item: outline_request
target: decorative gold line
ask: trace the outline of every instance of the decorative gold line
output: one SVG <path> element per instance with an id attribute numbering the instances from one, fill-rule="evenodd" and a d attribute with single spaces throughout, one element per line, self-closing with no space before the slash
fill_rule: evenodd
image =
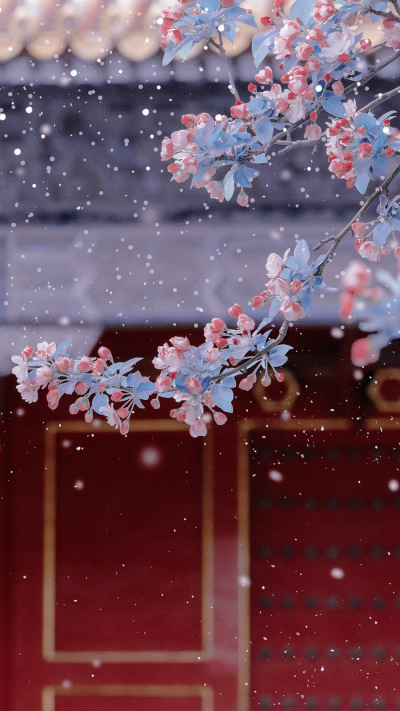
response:
<path id="1" fill-rule="evenodd" d="M 239 609 L 238 620 L 238 711 L 248 711 L 250 700 L 250 563 L 249 520 L 249 461 L 248 450 L 245 443 L 246 434 L 250 431 L 250 423 L 254 421 L 246 420 L 239 423 L 238 450 L 238 605 Z"/>
<path id="2" fill-rule="evenodd" d="M 258 379 L 253 391 L 259 405 L 264 411 L 271 413 L 282 412 L 285 410 L 290 410 L 296 401 L 300 393 L 301 388 L 297 380 L 291 370 L 284 368 L 281 370 L 285 377 L 284 382 L 284 386 L 286 390 L 285 394 L 279 399 L 272 399 L 271 397 L 267 397 L 268 391 L 262 384 L 260 379 Z"/>
<path id="3" fill-rule="evenodd" d="M 202 513 L 202 635 L 203 661 L 205 653 L 207 659 L 211 658 L 214 645 L 214 588 L 213 584 L 214 576 L 214 542 L 213 521 L 214 517 L 213 496 L 213 458 L 214 454 L 213 439 L 213 427 L 209 427 L 207 437 L 203 453 L 203 490 Z"/>
<path id="4" fill-rule="evenodd" d="M 345 430 L 352 429 L 354 426 L 351 419 L 345 418 L 341 419 L 325 418 L 298 418 L 292 417 L 288 420 L 284 420 L 280 417 L 271 417 L 267 419 L 251 419 L 245 420 L 240 423 L 240 427 L 245 431 L 249 431 L 255 429 L 265 428 L 265 430 L 271 429 L 288 430 L 321 430 L 322 426 L 326 430 Z"/>
<path id="5" fill-rule="evenodd" d="M 364 430 L 379 430 L 380 428 L 389 430 L 400 429 L 400 414 L 396 417 L 378 418 L 370 418 L 365 420 L 363 424 Z"/>
<path id="6" fill-rule="evenodd" d="M 68 663 L 92 663 L 94 659 L 110 663 L 201 663 L 210 659 L 213 652 L 213 625 L 214 621 L 213 600 L 213 465 L 212 429 L 210 429 L 203 457 L 202 530 L 202 618 L 201 622 L 202 650 L 159 651 L 56 651 L 55 647 L 56 627 L 55 606 L 56 593 L 56 434 L 83 432 L 93 433 L 93 424 L 66 421 L 60 424 L 52 422 L 46 429 L 45 446 L 44 506 L 44 567 L 43 590 L 43 625 L 42 648 L 43 657 L 46 661 Z M 183 431 L 187 437 L 187 425 L 173 420 L 139 420 L 131 424 L 131 432 L 142 432 Z M 113 435 L 113 430 L 102 421 L 94 431 Z"/>
<path id="7" fill-rule="evenodd" d="M 78 685 L 67 688 L 59 686 L 47 686 L 42 689 L 42 711 L 56 711 L 56 698 L 59 697 L 125 697 L 185 698 L 192 697 L 196 697 L 200 698 L 202 702 L 201 707 L 202 711 L 213 711 L 214 705 L 214 695 L 213 688 L 209 686 L 169 685 L 123 685 L 113 684 L 111 685 Z"/>
<path id="8" fill-rule="evenodd" d="M 44 555 L 43 578 L 43 625 L 42 652 L 45 659 L 53 656 L 55 647 L 55 606 L 56 542 L 55 538 L 56 526 L 56 498 L 55 475 L 56 447 L 55 428 L 51 422 L 45 433 L 45 465 L 44 488 Z"/>

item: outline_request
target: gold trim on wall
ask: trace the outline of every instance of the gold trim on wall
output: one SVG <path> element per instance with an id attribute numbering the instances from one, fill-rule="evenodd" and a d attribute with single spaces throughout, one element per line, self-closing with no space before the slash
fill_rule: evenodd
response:
<path id="1" fill-rule="evenodd" d="M 56 697 L 143 697 L 166 698 L 185 698 L 196 697 L 201 699 L 201 711 L 213 711 L 214 705 L 213 701 L 214 695 L 212 687 L 207 686 L 171 685 L 116 685 L 74 685 L 69 688 L 65 688 L 60 686 L 48 686 L 42 689 L 42 711 L 56 711 Z"/>
<path id="2" fill-rule="evenodd" d="M 250 462 L 248 443 L 248 437 L 251 431 L 259 430 L 267 434 L 271 430 L 335 431 L 350 430 L 353 426 L 351 419 L 307 418 L 283 420 L 279 418 L 270 418 L 266 419 L 246 419 L 239 423 L 238 432 L 238 611 L 238 711 L 250 711 L 250 685 L 251 681 L 250 666 L 251 635 L 250 618 L 250 587 L 251 583 L 250 554 Z"/>
<path id="3" fill-rule="evenodd" d="M 396 418 L 391 417 L 383 418 L 370 418 L 365 420 L 363 424 L 364 430 L 385 430 L 383 429 L 392 430 L 400 430 L 400 418 L 399 416 Z"/>
<path id="4" fill-rule="evenodd" d="M 400 413 L 400 397 L 396 400 L 388 400 L 383 397 L 381 392 L 381 388 L 384 383 L 391 380 L 400 383 L 400 368 L 387 368 L 385 369 L 380 369 L 374 374 L 373 378 L 368 385 L 366 390 L 367 394 L 379 412 L 394 413 Z"/>
<path id="5" fill-rule="evenodd" d="M 286 391 L 282 397 L 278 399 L 271 399 L 268 395 L 268 389 L 262 385 L 260 377 L 258 378 L 253 391 L 259 405 L 264 411 L 272 413 L 277 412 L 282 412 L 292 408 L 300 393 L 300 386 L 292 371 L 284 368 L 281 373 L 284 373 L 285 378 L 283 382 L 286 389 Z"/>
<path id="6" fill-rule="evenodd" d="M 83 433 L 93 433 L 93 426 L 82 422 L 63 421 L 61 426 L 57 423 L 50 423 L 46 429 L 45 440 L 44 505 L 44 561 L 42 654 L 45 661 L 68 663 L 92 663 L 94 659 L 104 662 L 115 663 L 200 663 L 211 659 L 213 652 L 214 615 L 213 610 L 213 560 L 214 556 L 213 527 L 213 460 L 212 427 L 208 433 L 208 440 L 203 452 L 202 548 L 202 617 L 201 622 L 202 650 L 169 651 L 165 650 L 127 651 L 59 651 L 55 649 L 56 631 L 56 450 L 56 434 Z M 140 420 L 131 424 L 131 432 L 171 432 L 182 431 L 188 437 L 187 426 L 174 420 Z M 114 431 L 103 422 L 94 431 L 115 436 Z"/>

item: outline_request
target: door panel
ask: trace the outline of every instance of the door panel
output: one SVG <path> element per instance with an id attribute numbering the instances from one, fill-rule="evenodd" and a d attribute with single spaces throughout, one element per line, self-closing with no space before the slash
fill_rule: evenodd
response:
<path id="1" fill-rule="evenodd" d="M 304 708 L 315 709 L 397 709 L 400 702 L 398 667 L 400 655 L 400 495 L 388 489 L 388 481 L 398 476 L 399 443 L 393 433 L 376 433 L 356 439 L 347 433 L 294 432 L 266 437 L 260 428 L 251 433 L 250 484 L 251 616 L 251 709 L 268 708 L 279 704 L 288 709 Z"/>

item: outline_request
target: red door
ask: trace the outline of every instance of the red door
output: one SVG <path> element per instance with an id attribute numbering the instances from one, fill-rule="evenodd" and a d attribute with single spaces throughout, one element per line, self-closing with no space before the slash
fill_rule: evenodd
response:
<path id="1" fill-rule="evenodd" d="M 6 462 L 2 480 L 7 496 L 7 536 L 1 547 L 6 593 L 2 608 L 5 633 L 1 640 L 4 705 L 5 711 L 187 711 L 231 711 L 237 707 L 238 683 L 237 513 L 234 469 L 216 471 L 216 454 L 212 430 L 207 441 L 191 438 L 185 425 L 147 409 L 145 417 L 139 412 L 127 439 L 99 420 L 90 426 L 68 414 L 68 402 L 52 414 L 44 403 L 28 407 L 17 398 L 11 378 L 5 394 L 12 412 L 4 450 Z M 118 350 L 130 349 L 129 336 Z M 143 348 L 156 349 L 144 339 Z"/>
<path id="2" fill-rule="evenodd" d="M 98 421 L 89 426 L 68 414 L 68 402 L 52 414 L 43 403 L 28 407 L 19 400 L 11 378 L 3 392 L 8 420 L 2 449 L 0 579 L 1 588 L 0 702 L 5 711 L 246 711 L 273 707 L 330 711 L 398 711 L 400 698 L 398 686 L 400 591 L 399 494 L 387 484 L 399 478 L 396 402 L 385 406 L 392 410 L 382 417 L 366 397 L 365 381 L 354 380 L 344 357 L 349 343 L 333 341 L 326 330 L 303 334 L 303 352 L 313 351 L 281 385 L 249 393 L 239 393 L 234 415 L 224 427 L 211 426 L 207 439 L 191 439 L 185 427 L 148 408 L 125 438 Z M 107 334 L 103 341 L 122 359 L 140 351 L 150 359 L 165 333 Z M 388 402 L 395 391 L 389 382 Z"/>

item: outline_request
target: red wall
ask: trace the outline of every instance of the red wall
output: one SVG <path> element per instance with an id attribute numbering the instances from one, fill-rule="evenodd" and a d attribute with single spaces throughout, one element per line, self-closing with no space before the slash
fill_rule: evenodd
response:
<path id="1" fill-rule="evenodd" d="M 303 349 L 290 363 L 291 375 L 265 392 L 238 393 L 234 415 L 224 427 L 211 426 L 208 439 L 191 439 L 186 428 L 167 417 L 168 403 L 158 412 L 149 407 L 135 416 L 133 430 L 126 439 L 107 426 L 87 426 L 62 403 L 53 414 L 44 403 L 28 406 L 19 400 L 11 377 L 3 388 L 4 440 L 2 447 L 0 581 L 1 606 L 0 635 L 1 708 L 5 711 L 208 711 L 246 711 L 278 705 L 287 708 L 398 708 L 397 684 L 399 653 L 396 628 L 400 614 L 399 568 L 399 494 L 388 489 L 388 480 L 398 477 L 398 443 L 396 413 L 379 413 L 366 392 L 373 370 L 355 381 L 348 357 L 351 335 L 335 341 L 325 329 L 293 333 L 291 343 Z M 106 333 L 102 340 L 121 361 L 139 352 L 149 360 L 168 335 L 150 329 L 146 332 Z M 384 397 L 397 400 L 394 373 Z M 179 331 L 196 342 L 200 334 Z M 335 567 L 343 571 L 343 578 L 331 577 Z M 152 368 L 144 365 L 142 372 L 150 375 Z"/>

